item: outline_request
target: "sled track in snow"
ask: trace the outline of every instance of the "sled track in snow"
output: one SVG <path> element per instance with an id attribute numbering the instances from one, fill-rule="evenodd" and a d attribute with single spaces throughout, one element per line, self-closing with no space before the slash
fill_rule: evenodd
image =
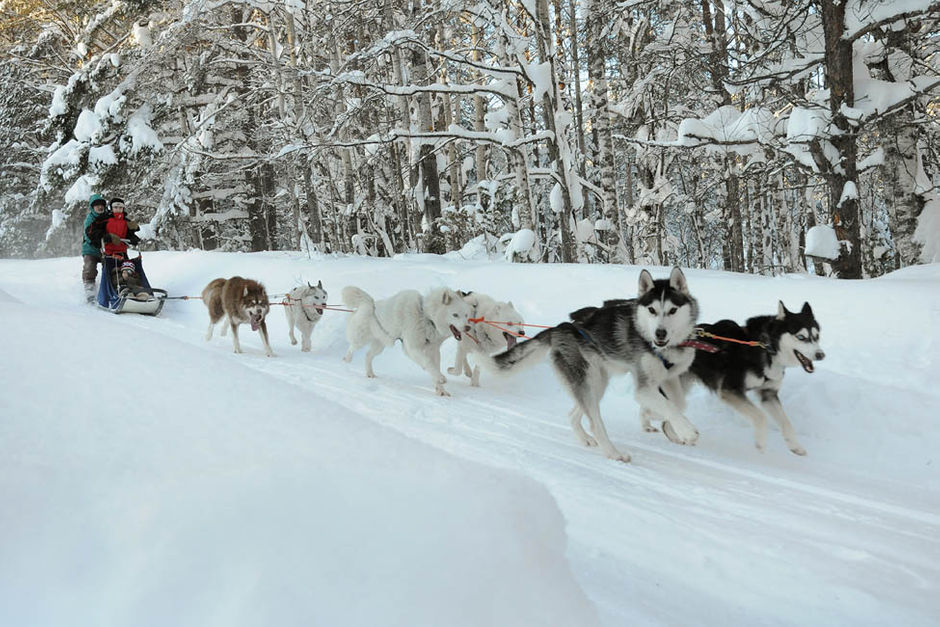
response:
<path id="1" fill-rule="evenodd" d="M 659 615 L 673 599 L 672 588 L 685 585 L 691 607 L 734 604 L 738 592 L 758 588 L 761 595 L 773 595 L 774 582 L 750 582 L 748 565 L 769 560 L 780 565 L 780 589 L 792 593 L 793 580 L 803 578 L 808 597 L 829 583 L 812 574 L 842 563 L 849 599 L 859 585 L 865 594 L 887 596 L 911 624 L 919 624 L 933 609 L 929 594 L 933 581 L 940 580 L 940 516 L 909 503 L 888 502 L 881 493 L 871 497 L 838 480 L 826 486 L 815 475 L 802 482 L 798 471 L 783 472 L 769 463 L 766 471 L 752 464 L 714 459 L 715 452 L 669 444 L 661 434 L 640 433 L 633 401 L 623 415 L 608 413 L 607 424 L 616 445 L 633 456 L 631 465 L 611 461 L 577 443 L 568 422 L 569 399 L 552 391 L 551 400 L 532 398 L 532 392 L 483 379 L 482 388 L 471 388 L 464 377 L 448 376 L 451 398 L 436 397 L 426 375 L 399 374 L 380 359 L 376 364 L 378 379 L 364 377 L 361 354 L 350 364 L 342 363 L 337 345 L 302 354 L 294 347 L 280 349 L 278 358 L 267 359 L 251 344 L 244 355 L 231 355 L 228 339 L 207 345 L 188 327 L 175 323 L 161 327 L 134 320 L 137 325 L 214 352 L 223 351 L 234 361 L 261 374 L 298 386 L 380 424 L 466 459 L 519 472 L 545 485 L 554 496 L 567 520 L 572 564 L 608 624 L 620 624 L 637 616 L 622 615 L 621 590 L 590 586 L 591 573 L 600 573 L 601 583 L 614 579 L 643 597 L 641 618 Z M 830 607 L 809 602 L 790 619 L 861 619 L 862 607 Z M 730 561 L 739 565 L 722 573 L 729 598 L 715 600 L 714 583 L 691 584 L 714 576 L 707 565 Z M 859 567 L 891 585 L 887 593 L 852 574 Z M 734 616 L 749 621 L 761 615 L 755 610 Z M 625 434 L 624 421 L 633 421 L 635 433 Z M 689 614 L 674 614 L 678 622 L 689 620 Z M 742 447 L 749 445 L 749 434 L 739 440 Z M 664 549 L 663 536 L 674 538 Z"/>

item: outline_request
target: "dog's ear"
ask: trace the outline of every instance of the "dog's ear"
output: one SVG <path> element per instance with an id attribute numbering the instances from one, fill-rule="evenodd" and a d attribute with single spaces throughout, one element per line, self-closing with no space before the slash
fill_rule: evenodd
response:
<path id="1" fill-rule="evenodd" d="M 676 290 L 685 295 L 689 295 L 688 285 L 684 274 L 678 266 L 675 266 L 671 272 L 669 280 L 671 287 Z"/>
<path id="2" fill-rule="evenodd" d="M 808 302 L 804 302 L 804 304 L 802 308 L 801 313 L 805 315 L 813 315 L 813 313 L 810 305 Z"/>
<path id="3" fill-rule="evenodd" d="M 776 318 L 778 320 L 784 320 L 788 312 L 785 306 L 782 301 L 778 301 L 778 310 Z"/>
<path id="4" fill-rule="evenodd" d="M 651 274 L 644 268 L 640 273 L 638 285 L 638 296 L 642 297 L 646 293 L 651 290 L 654 284 Z"/>
<path id="5" fill-rule="evenodd" d="M 472 291 L 469 291 L 465 292 L 459 289 L 457 293 L 463 298 L 465 298 L 471 294 L 472 294 Z"/>
<path id="6" fill-rule="evenodd" d="M 442 303 L 445 305 L 449 305 L 452 301 L 453 299 L 452 294 L 449 290 L 445 290 L 442 297 Z"/>
<path id="7" fill-rule="evenodd" d="M 247 286 L 244 287 L 243 297 L 247 297 L 249 291 Z"/>
<path id="8" fill-rule="evenodd" d="M 313 288 L 312 284 L 311 284 L 308 280 L 307 285 L 309 288 Z"/>
<path id="9" fill-rule="evenodd" d="M 513 305 L 512 301 L 508 301 L 507 304 L 510 308 L 515 309 L 514 305 Z"/>
<path id="10" fill-rule="evenodd" d="M 318 284 L 317 287 L 321 289 L 322 289 L 322 280 L 318 280 Z"/>

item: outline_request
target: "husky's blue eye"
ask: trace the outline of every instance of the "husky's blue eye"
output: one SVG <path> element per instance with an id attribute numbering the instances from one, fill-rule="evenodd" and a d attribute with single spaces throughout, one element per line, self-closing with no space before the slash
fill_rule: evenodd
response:
<path id="1" fill-rule="evenodd" d="M 803 334 L 799 334 L 796 336 L 798 340 L 804 342 L 808 341 L 808 337 Z"/>

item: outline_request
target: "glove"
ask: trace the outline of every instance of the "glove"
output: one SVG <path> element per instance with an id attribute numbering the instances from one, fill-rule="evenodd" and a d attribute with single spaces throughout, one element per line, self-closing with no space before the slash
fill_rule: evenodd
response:
<path id="1" fill-rule="evenodd" d="M 127 224 L 128 230 L 133 230 L 135 231 L 139 229 L 139 224 L 135 221 L 127 221 Z"/>
<path id="2" fill-rule="evenodd" d="M 121 242 L 121 238 L 117 235 L 113 233 L 109 233 L 106 235 L 110 238 L 111 242 L 116 244 Z"/>

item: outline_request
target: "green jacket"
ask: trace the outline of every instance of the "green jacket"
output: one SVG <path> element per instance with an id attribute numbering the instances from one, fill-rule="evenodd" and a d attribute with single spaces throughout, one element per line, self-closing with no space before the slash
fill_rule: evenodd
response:
<path id="1" fill-rule="evenodd" d="M 106 221 L 109 216 L 107 209 L 102 214 L 97 214 L 92 207 L 93 203 L 98 200 L 105 201 L 104 197 L 99 194 L 95 194 L 90 197 L 89 204 L 89 212 L 84 221 L 82 251 L 82 255 L 91 255 L 99 259 L 102 257 L 100 235 L 93 241 L 91 234 L 93 224 L 99 219 Z"/>

